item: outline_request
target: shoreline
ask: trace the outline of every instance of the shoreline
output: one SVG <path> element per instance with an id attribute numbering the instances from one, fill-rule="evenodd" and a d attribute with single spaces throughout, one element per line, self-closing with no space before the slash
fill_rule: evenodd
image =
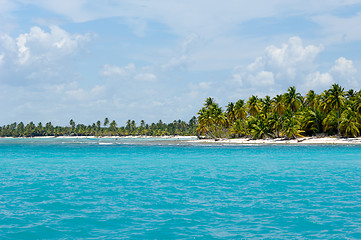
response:
<path id="1" fill-rule="evenodd" d="M 329 137 L 304 137 L 295 139 L 291 139 L 287 140 L 282 138 L 257 139 L 247 138 L 223 139 L 216 140 L 214 139 L 198 139 L 197 136 L 145 136 L 142 135 L 138 136 L 47 136 L 25 137 L 0 137 L 0 139 L 95 139 L 112 139 L 116 140 L 121 139 L 169 139 L 176 140 L 185 141 L 189 143 L 200 143 L 220 145 L 228 145 L 226 144 L 235 145 L 279 145 L 286 145 L 290 144 L 294 145 L 321 144 L 329 145 L 338 144 L 352 144 L 356 145 L 361 144 L 361 137 L 355 138 L 346 138 L 333 136 Z"/>
<path id="2" fill-rule="evenodd" d="M 197 139 L 197 136 L 180 136 L 176 135 L 164 136 L 150 136 L 141 135 L 137 136 L 44 136 L 24 137 L 0 137 L 0 139 L 92 139 L 96 138 L 97 139 L 132 139 L 147 138 L 176 139 L 182 140 L 183 139 L 188 139 L 192 138 L 193 139 Z"/>
<path id="3" fill-rule="evenodd" d="M 305 145 L 312 144 L 331 144 L 329 145 L 336 144 L 361 144 L 361 137 L 355 138 L 328 137 L 323 137 L 319 138 L 315 137 L 302 137 L 304 138 L 291 139 L 287 140 L 282 138 L 266 139 L 255 139 L 247 138 L 225 139 L 221 139 L 216 141 L 213 139 L 199 139 L 195 141 L 190 141 L 193 142 L 205 143 L 216 144 L 237 144 L 241 145 L 254 144 L 261 144 L 259 145 L 268 144 L 282 144 L 280 145 L 295 144 Z"/>

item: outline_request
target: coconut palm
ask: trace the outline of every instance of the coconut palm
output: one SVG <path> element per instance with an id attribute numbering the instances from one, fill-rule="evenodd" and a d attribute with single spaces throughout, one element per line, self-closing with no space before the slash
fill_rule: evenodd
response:
<path id="1" fill-rule="evenodd" d="M 360 92 L 356 92 L 358 93 L 353 97 L 353 100 L 351 104 L 355 110 L 358 114 L 361 114 L 361 90 Z"/>
<path id="2" fill-rule="evenodd" d="M 106 117 L 104 120 L 104 126 L 106 127 L 109 123 L 109 119 Z"/>
<path id="3" fill-rule="evenodd" d="M 262 106 L 261 109 L 261 113 L 265 115 L 266 119 L 271 109 L 272 105 L 272 101 L 270 97 L 271 96 L 266 96 L 265 98 L 261 99 Z"/>
<path id="4" fill-rule="evenodd" d="M 349 90 L 345 92 L 345 96 L 347 100 L 353 100 L 354 96 L 355 98 L 358 92 L 354 91 L 353 89 L 349 89 Z"/>
<path id="5" fill-rule="evenodd" d="M 110 124 L 110 128 L 109 126 L 110 131 L 115 132 L 116 130 L 117 124 L 115 120 L 113 120 Z"/>
<path id="6" fill-rule="evenodd" d="M 338 120 L 337 115 L 335 111 L 330 111 L 323 120 L 322 122 L 323 126 L 323 131 L 326 132 L 333 134 L 335 134 L 337 131 L 337 124 Z"/>
<path id="7" fill-rule="evenodd" d="M 230 126 L 235 120 L 235 106 L 233 102 L 230 102 L 226 107 L 226 111 L 225 113 L 227 118 L 227 122 L 228 124 L 226 125 Z"/>
<path id="8" fill-rule="evenodd" d="M 336 111 L 337 115 L 337 131 L 339 136 L 340 134 L 340 112 L 345 103 L 344 90 L 341 86 L 337 84 L 333 84 L 329 90 L 328 91 L 329 94 L 328 95 L 326 101 L 327 105 L 329 105 L 331 109 Z"/>
<path id="9" fill-rule="evenodd" d="M 241 120 L 242 122 L 244 133 L 246 136 L 247 134 L 247 130 L 245 122 L 245 120 L 247 116 L 246 108 L 245 105 L 244 100 L 241 99 L 237 101 L 234 107 L 235 117 L 237 120 Z"/>
<path id="10" fill-rule="evenodd" d="M 310 123 L 315 123 L 317 127 L 317 132 L 320 132 L 319 115 L 317 108 L 319 104 L 318 96 L 317 96 L 313 90 L 310 90 L 306 95 L 305 101 L 305 105 L 309 108 L 312 109 L 313 112 L 307 111 L 306 112 L 308 115 L 307 119 L 308 118 L 307 122 Z M 314 128 L 313 129 L 314 131 Z"/>
<path id="11" fill-rule="evenodd" d="M 238 136 L 238 137 L 244 133 L 245 132 L 244 127 L 244 125 L 241 120 L 238 119 L 231 125 L 230 130 L 230 134 L 234 136 Z"/>
<path id="12" fill-rule="evenodd" d="M 262 138 L 263 139 L 267 137 L 271 137 L 272 136 L 272 132 L 271 134 L 269 126 L 267 123 L 265 118 L 261 117 L 262 118 L 258 119 L 253 123 L 251 133 L 252 134 L 254 139 L 258 139 Z M 264 116 L 263 114 L 262 116 Z"/>
<path id="13" fill-rule="evenodd" d="M 75 123 L 72 118 L 69 122 L 69 124 L 72 128 L 73 130 L 75 127 Z"/>
<path id="14" fill-rule="evenodd" d="M 274 112 L 278 114 L 279 118 L 279 119 L 281 122 L 281 132 L 283 128 L 283 117 L 282 117 L 286 110 L 286 108 L 284 102 L 284 95 L 276 95 L 272 100 L 272 104 Z"/>
<path id="15" fill-rule="evenodd" d="M 222 110 L 214 100 L 214 99 L 209 97 L 206 101 L 203 108 L 198 112 L 198 124 L 199 122 L 198 131 L 202 134 L 207 134 L 211 137 L 215 139 L 221 137 L 222 133 L 223 130 L 224 132 L 224 127 L 226 124 L 226 118 L 222 111 Z"/>
<path id="16" fill-rule="evenodd" d="M 259 115 L 260 111 L 259 100 L 257 96 L 252 95 L 249 99 L 247 103 L 248 107 L 248 112 L 250 115 L 255 117 Z"/>
<path id="17" fill-rule="evenodd" d="M 293 86 L 288 88 L 288 92 L 286 93 L 285 94 L 285 101 L 286 107 L 288 107 L 291 111 L 291 115 L 293 119 L 294 112 L 296 112 L 300 107 L 303 101 L 303 99 L 300 93 L 296 92 L 296 88 Z"/>
<path id="18" fill-rule="evenodd" d="M 321 121 L 320 116 L 317 111 L 312 110 L 314 109 L 308 108 L 302 112 L 301 128 L 306 132 L 312 134 L 321 132 L 320 131 L 319 121 L 320 123 Z"/>
<path id="19" fill-rule="evenodd" d="M 276 112 L 271 112 L 268 117 L 267 119 L 267 123 L 269 126 L 269 131 L 272 132 L 275 137 L 280 137 L 280 132 L 282 132 L 283 126 L 282 127 L 283 122 L 280 121 L 279 116 Z"/>
<path id="20" fill-rule="evenodd" d="M 284 124 L 283 135 L 287 138 L 291 139 L 295 139 L 297 137 L 303 137 L 302 133 L 304 132 L 304 131 L 300 129 L 300 124 L 297 119 L 293 119 L 295 118 L 291 116 L 289 116 L 285 119 Z"/>
<path id="21" fill-rule="evenodd" d="M 215 104 L 215 102 L 214 98 L 208 97 L 205 102 L 204 106 L 207 108 Z"/>
<path id="22" fill-rule="evenodd" d="M 356 137 L 360 135 L 360 130 L 359 130 L 361 126 L 360 121 L 360 116 L 354 110 L 349 107 L 348 106 L 342 114 L 341 113 L 340 125 L 340 129 L 344 134 L 344 136 L 349 137 Z"/>

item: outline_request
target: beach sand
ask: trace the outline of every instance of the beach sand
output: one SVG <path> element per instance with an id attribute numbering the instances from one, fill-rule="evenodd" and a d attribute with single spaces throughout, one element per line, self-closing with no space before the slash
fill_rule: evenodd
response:
<path id="1" fill-rule="evenodd" d="M 305 138 L 300 138 L 288 140 L 282 139 L 284 138 L 266 139 L 255 139 L 257 140 L 247 138 L 227 139 L 221 139 L 216 141 L 213 139 L 203 139 L 192 141 L 193 142 L 211 143 L 232 144 L 361 144 L 361 138 L 351 138 L 329 137 L 324 137 L 320 138 L 312 137 L 303 137 Z"/>
<path id="2" fill-rule="evenodd" d="M 122 139 L 153 138 L 157 138 L 177 140 L 185 141 L 191 143 L 198 143 L 231 144 L 361 144 L 361 137 L 355 138 L 329 137 L 304 137 L 295 139 L 287 140 L 283 138 L 255 139 L 247 138 L 225 139 L 218 139 L 217 141 L 213 139 L 199 139 L 195 136 L 155 136 L 157 137 L 149 136 L 87 136 L 44 136 L 42 137 L 32 137 L 35 138 L 53 138 L 76 139 L 84 139 L 88 138 L 95 139 L 93 138 L 114 139 Z M 14 138 L 12 137 L 2 137 L 5 138 Z M 26 138 L 25 136 L 20 138 Z"/>

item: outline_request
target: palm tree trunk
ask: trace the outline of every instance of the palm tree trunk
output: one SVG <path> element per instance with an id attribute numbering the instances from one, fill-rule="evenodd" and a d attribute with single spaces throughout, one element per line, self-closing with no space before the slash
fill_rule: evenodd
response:
<path id="1" fill-rule="evenodd" d="M 283 123 L 282 114 L 280 114 L 281 126 L 281 132 L 284 128 Z"/>
<path id="2" fill-rule="evenodd" d="M 247 136 L 247 132 L 246 128 L 245 121 L 246 120 L 242 119 L 244 130 L 246 136 Z"/>
<path id="3" fill-rule="evenodd" d="M 337 117 L 338 127 L 338 136 L 340 136 L 340 132 L 339 123 L 339 117 L 340 113 L 338 109 L 337 113 Z"/>
<path id="4" fill-rule="evenodd" d="M 317 127 L 318 133 L 320 132 L 319 123 L 317 117 L 317 113 L 315 107 L 313 107 L 313 109 L 315 113 Z"/>

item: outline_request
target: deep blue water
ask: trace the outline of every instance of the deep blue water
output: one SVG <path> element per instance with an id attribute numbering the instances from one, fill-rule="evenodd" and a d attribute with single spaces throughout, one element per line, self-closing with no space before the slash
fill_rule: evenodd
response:
<path id="1" fill-rule="evenodd" d="M 0 139 L 0 239 L 226 239 L 262 239 L 267 238 L 290 239 L 361 239 L 361 146 L 265 146 L 225 146 L 190 144 L 180 141 L 120 140 Z"/>

